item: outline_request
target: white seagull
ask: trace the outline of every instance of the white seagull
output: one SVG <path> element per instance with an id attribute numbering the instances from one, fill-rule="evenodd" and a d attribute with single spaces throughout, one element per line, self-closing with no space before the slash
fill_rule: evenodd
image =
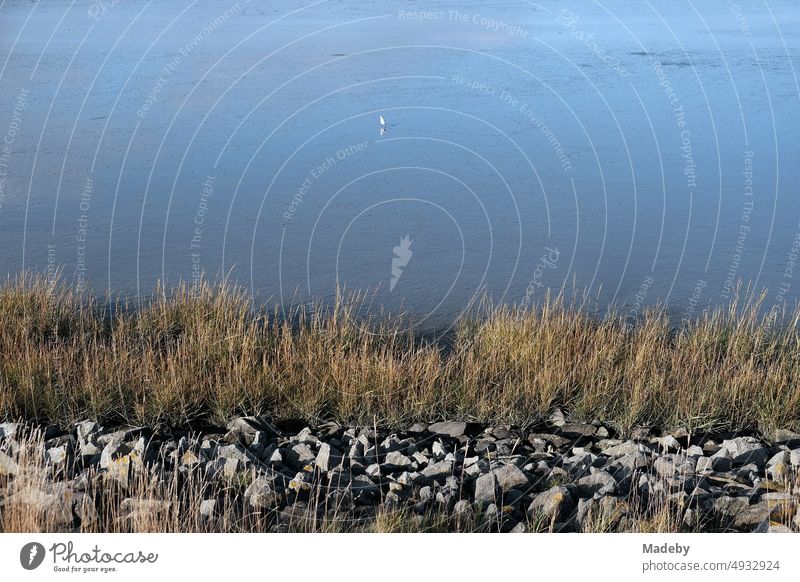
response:
<path id="1" fill-rule="evenodd" d="M 382 115 L 379 115 L 380 131 L 380 135 L 382 136 L 386 133 L 387 129 L 387 125 Z"/>

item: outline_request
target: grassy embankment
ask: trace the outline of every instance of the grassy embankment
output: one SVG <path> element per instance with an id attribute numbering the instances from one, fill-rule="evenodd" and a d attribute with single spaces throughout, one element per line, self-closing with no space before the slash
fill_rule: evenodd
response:
<path id="1" fill-rule="evenodd" d="M 357 320 L 355 302 L 344 301 L 330 308 L 296 308 L 288 319 L 253 309 L 248 295 L 230 286 L 205 286 L 197 293 L 186 287 L 160 293 L 146 305 L 114 305 L 31 276 L 0 287 L 0 418 L 66 424 L 84 418 L 131 424 L 179 424 L 196 421 L 221 422 L 235 414 L 267 414 L 274 418 L 333 419 L 343 422 L 397 425 L 416 420 L 464 418 L 497 423 L 530 424 L 559 405 L 575 419 L 600 419 L 623 431 L 637 424 L 736 429 L 800 428 L 800 335 L 796 329 L 797 315 L 785 319 L 788 325 L 775 326 L 758 315 L 758 301 L 707 315 L 676 332 L 663 313 L 650 312 L 633 328 L 616 315 L 597 319 L 558 300 L 549 300 L 536 314 L 503 308 L 480 312 L 459 327 L 447 350 L 401 331 L 400 323 L 383 323 L 377 329 Z"/>

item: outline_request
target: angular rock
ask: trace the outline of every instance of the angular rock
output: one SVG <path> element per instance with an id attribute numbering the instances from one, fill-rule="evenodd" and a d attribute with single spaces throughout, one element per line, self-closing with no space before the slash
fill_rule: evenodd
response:
<path id="1" fill-rule="evenodd" d="M 421 471 L 422 475 L 431 479 L 443 479 L 452 473 L 453 469 L 453 462 L 449 461 L 441 461 L 431 465 L 429 465 Z"/>
<path id="2" fill-rule="evenodd" d="M 605 495 L 614 495 L 617 491 L 617 482 L 610 474 L 602 470 L 598 470 L 591 474 L 581 478 L 576 482 L 577 492 L 578 496 L 582 498 L 592 497 L 596 495 L 604 496 Z"/>
<path id="3" fill-rule="evenodd" d="M 524 472 L 515 465 L 511 464 L 507 464 L 492 470 L 492 472 L 500 489 L 505 493 L 514 488 L 529 487 L 530 481 Z"/>
<path id="4" fill-rule="evenodd" d="M 528 513 L 532 518 L 541 513 L 549 519 L 557 522 L 565 520 L 572 512 L 575 506 L 570 490 L 565 486 L 556 486 L 537 495 L 533 500 L 528 509 Z"/>
<path id="5" fill-rule="evenodd" d="M 65 444 L 60 446 L 54 447 L 47 449 L 47 458 L 50 463 L 57 466 L 66 464 L 70 455 L 69 446 Z"/>
<path id="6" fill-rule="evenodd" d="M 678 452 L 681 448 L 681 446 L 677 439 L 671 435 L 666 435 L 666 436 L 656 439 L 656 441 L 660 449 L 665 452 L 672 453 Z"/>
<path id="7" fill-rule="evenodd" d="M 303 443 L 300 443 L 293 446 L 289 449 L 286 452 L 287 461 L 291 467 L 298 468 L 306 466 L 316 459 L 316 456 L 309 446 Z"/>
<path id="8" fill-rule="evenodd" d="M 13 438 L 20 429 L 19 423 L 8 422 L 4 423 L 0 423 L 0 438 Z"/>
<path id="9" fill-rule="evenodd" d="M 405 455 L 399 451 L 392 451 L 387 453 L 384 462 L 384 466 L 388 468 L 392 471 L 397 471 L 404 470 L 413 466 L 415 466 L 415 461 Z"/>
<path id="10" fill-rule="evenodd" d="M 227 442 L 233 444 L 239 443 L 250 447 L 259 436 L 262 440 L 264 439 L 258 433 L 262 433 L 268 438 L 276 438 L 280 436 L 278 430 L 262 419 L 254 417 L 239 417 L 231 420 L 226 426 L 228 433 L 222 438 Z"/>
<path id="11" fill-rule="evenodd" d="M 210 519 L 213 518 L 216 512 L 217 504 L 218 504 L 216 499 L 207 499 L 202 501 L 199 508 L 199 512 L 201 516 L 206 519 Z"/>
<path id="12" fill-rule="evenodd" d="M 800 434 L 789 430 L 781 429 L 776 429 L 772 432 L 771 439 L 776 445 L 784 445 L 791 449 L 800 447 Z"/>
<path id="13" fill-rule="evenodd" d="M 119 439 L 111 439 L 104 447 L 101 454 L 100 465 L 101 469 L 108 469 L 116 461 L 129 455 L 133 450 L 132 448 L 125 444 Z"/>
<path id="14" fill-rule="evenodd" d="M 481 504 L 486 504 L 495 502 L 497 498 L 497 494 L 496 479 L 492 473 L 486 473 L 478 477 L 475 482 L 475 502 Z"/>
<path id="15" fill-rule="evenodd" d="M 257 459 L 246 449 L 240 445 L 236 444 L 230 444 L 228 445 L 222 445 L 217 447 L 216 454 L 219 458 L 235 460 L 240 462 L 244 465 L 247 465 L 253 462 L 257 462 Z"/>
<path id="16" fill-rule="evenodd" d="M 559 427 L 559 434 L 567 438 L 572 439 L 591 438 L 597 433 L 597 427 L 591 424 L 565 424 Z"/>
<path id="17" fill-rule="evenodd" d="M 80 443 L 83 444 L 89 442 L 91 437 L 98 434 L 100 430 L 100 426 L 94 421 L 87 420 L 76 424 L 76 435 Z"/>
<path id="18" fill-rule="evenodd" d="M 315 461 L 316 466 L 323 472 L 328 472 L 337 467 L 341 466 L 344 460 L 344 458 L 340 451 L 326 443 L 321 443 Z"/>
<path id="19" fill-rule="evenodd" d="M 0 476 L 15 476 L 18 472 L 18 464 L 14 460 L 14 459 L 1 450 L 0 452 Z"/>
<path id="20" fill-rule="evenodd" d="M 618 444 L 606 447 L 601 449 L 602 453 L 607 456 L 614 457 L 621 457 L 632 454 L 643 452 L 649 452 L 648 448 L 641 444 L 633 441 L 625 441 Z"/>
<path id="21" fill-rule="evenodd" d="M 728 452 L 734 466 L 738 466 L 753 463 L 759 466 L 763 466 L 768 457 L 768 449 L 762 445 L 759 440 L 752 437 L 739 437 L 723 441 L 720 449 Z"/>
<path id="22" fill-rule="evenodd" d="M 277 491 L 274 480 L 262 477 L 254 479 L 244 492 L 245 502 L 252 508 L 257 510 L 274 509 L 277 505 L 279 501 L 281 492 Z"/>
<path id="23" fill-rule="evenodd" d="M 464 435 L 467 429 L 467 422 L 447 421 L 443 422 L 439 422 L 429 425 L 428 431 L 435 434 L 445 435 L 454 438 L 456 438 Z"/>
<path id="24" fill-rule="evenodd" d="M 792 476 L 792 473 L 790 461 L 790 453 L 787 451 L 780 451 L 767 461 L 766 470 L 766 474 L 773 480 L 781 482 L 790 480 Z"/>

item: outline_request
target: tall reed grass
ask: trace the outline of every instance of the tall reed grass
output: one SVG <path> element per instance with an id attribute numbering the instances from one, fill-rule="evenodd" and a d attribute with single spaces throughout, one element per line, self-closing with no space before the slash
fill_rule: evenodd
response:
<path id="1" fill-rule="evenodd" d="M 27 274 L 0 287 L 0 418 L 64 424 L 89 417 L 108 423 L 139 424 L 221 422 L 235 414 L 266 414 L 276 419 L 289 418 L 392 425 L 446 417 L 528 425 L 542 419 L 557 405 L 576 419 L 600 419 L 623 430 L 635 425 L 684 426 L 694 429 L 741 429 L 800 428 L 800 339 L 797 313 L 787 316 L 782 326 L 763 316 L 758 298 L 713 311 L 676 330 L 662 310 L 649 312 L 633 326 L 614 313 L 598 319 L 559 298 L 549 299 L 534 312 L 505 307 L 478 310 L 461 322 L 447 346 L 413 336 L 397 321 L 368 322 L 358 317 L 358 301 L 339 299 L 334 305 L 298 306 L 287 314 L 253 308 L 250 296 L 228 283 L 159 289 L 152 300 L 135 304 L 99 298 Z"/>

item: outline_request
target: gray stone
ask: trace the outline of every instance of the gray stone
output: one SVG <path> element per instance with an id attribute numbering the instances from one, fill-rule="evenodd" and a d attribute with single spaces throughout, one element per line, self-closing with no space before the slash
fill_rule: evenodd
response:
<path id="1" fill-rule="evenodd" d="M 593 437 L 597 431 L 597 427 L 591 424 L 565 424 L 559 427 L 559 433 L 566 438 L 572 439 L 587 438 Z"/>
<path id="2" fill-rule="evenodd" d="M 690 457 L 694 457 L 699 458 L 704 456 L 705 454 L 702 448 L 696 445 L 691 445 L 686 450 L 686 455 Z"/>
<path id="3" fill-rule="evenodd" d="M 412 458 L 421 466 L 425 466 L 429 463 L 429 459 L 425 455 L 425 454 L 420 451 L 416 451 L 412 454 Z"/>
<path id="4" fill-rule="evenodd" d="M 750 505 L 749 499 L 745 497 L 736 497 L 725 495 L 715 499 L 713 503 L 713 509 L 719 520 L 725 525 L 731 525 L 735 519 L 737 515 L 741 514 L 749 509 Z"/>
<path id="5" fill-rule="evenodd" d="M 733 527 L 747 531 L 751 531 L 757 527 L 763 521 L 768 521 L 772 510 L 769 503 L 764 501 L 747 507 L 733 516 Z"/>
<path id="6" fill-rule="evenodd" d="M 467 427 L 467 422 L 448 421 L 431 424 L 428 428 L 428 431 L 434 434 L 446 435 L 454 438 L 462 436 L 465 434 Z"/>
<path id="7" fill-rule="evenodd" d="M 486 461 L 481 459 L 476 462 L 468 465 L 467 464 L 464 470 L 464 474 L 468 477 L 477 477 L 489 471 L 489 463 Z"/>
<path id="8" fill-rule="evenodd" d="M 581 478 L 576 482 L 577 492 L 579 497 L 584 498 L 591 497 L 595 495 L 614 495 L 617 491 L 617 482 L 610 474 L 602 470 L 598 470 L 591 474 Z"/>
<path id="9" fill-rule="evenodd" d="M 19 423 L 7 422 L 5 423 L 0 423 L 0 438 L 12 438 L 19 431 L 20 427 Z"/>
<path id="10" fill-rule="evenodd" d="M 101 455 L 100 464 L 101 468 L 106 470 L 105 476 L 110 479 L 114 479 L 124 486 L 128 486 L 133 473 L 142 471 L 144 464 L 141 453 L 123 444 L 118 446 L 115 441 L 112 441 L 105 446 Z"/>
<path id="11" fill-rule="evenodd" d="M 119 439 L 111 439 L 104 447 L 101 454 L 100 464 L 100 468 L 107 469 L 111 467 L 113 463 L 128 456 L 133 450 L 132 448 L 125 444 Z"/>
<path id="12" fill-rule="evenodd" d="M 453 462 L 449 461 L 441 461 L 439 462 L 428 466 L 421 471 L 422 475 L 431 479 L 436 479 L 443 478 L 451 474 L 453 469 Z"/>
<path id="13" fill-rule="evenodd" d="M 222 473 L 225 478 L 229 480 L 233 479 L 239 473 L 245 469 L 245 463 L 237 458 L 225 458 L 224 463 L 222 469 Z"/>
<path id="14" fill-rule="evenodd" d="M 304 427 L 292 440 L 301 444 L 312 445 L 316 446 L 320 442 L 318 438 L 314 435 L 312 430 L 308 427 Z"/>
<path id="15" fill-rule="evenodd" d="M 716 472 L 723 472 L 730 471 L 733 466 L 733 462 L 730 451 L 724 448 L 721 448 L 710 457 L 711 463 L 711 469 Z"/>
<path id="16" fill-rule="evenodd" d="M 719 445 L 714 441 L 709 439 L 704 441 L 702 445 L 702 449 L 706 455 L 713 455 L 717 453 L 720 449 Z"/>
<path id="17" fill-rule="evenodd" d="M 283 464 L 283 457 L 280 449 L 276 448 L 268 457 L 267 459 L 270 464 Z"/>
<path id="18" fill-rule="evenodd" d="M 679 427 L 671 432 L 671 436 L 678 442 L 681 448 L 685 449 L 689 446 L 690 436 L 690 432 L 684 427 Z"/>
<path id="19" fill-rule="evenodd" d="M 88 442 L 91 437 L 97 434 L 100 430 L 100 426 L 96 422 L 88 420 L 76 424 L 76 434 L 80 444 Z"/>
<path id="20" fill-rule="evenodd" d="M 566 418 L 561 409 L 557 408 L 550 414 L 548 419 L 551 424 L 557 427 L 563 426 L 566 422 Z"/>
<path id="21" fill-rule="evenodd" d="M 60 445 L 62 446 L 52 447 L 47 450 L 48 461 L 54 465 L 58 466 L 59 465 L 66 464 L 69 456 L 69 451 L 67 445 Z"/>
<path id="22" fill-rule="evenodd" d="M 217 447 L 216 452 L 217 456 L 221 458 L 240 461 L 244 466 L 255 460 L 251 453 L 241 446 L 237 444 L 231 444 L 229 445 L 222 445 Z"/>
<path id="23" fill-rule="evenodd" d="M 310 492 L 312 487 L 313 481 L 312 473 L 308 472 L 300 471 L 288 482 L 288 489 L 298 494 L 302 494 Z"/>
<path id="24" fill-rule="evenodd" d="M 317 454 L 315 462 L 320 471 L 327 472 L 343 464 L 344 457 L 338 449 L 332 447 L 326 443 L 322 443 Z"/>
<path id="25" fill-rule="evenodd" d="M 752 437 L 738 437 L 733 439 L 723 441 L 720 449 L 728 451 L 732 460 L 734 466 L 743 465 L 753 463 L 759 466 L 763 466 L 768 457 L 768 449 L 762 445 L 759 440 Z"/>
<path id="26" fill-rule="evenodd" d="M 792 474 L 790 460 L 790 453 L 787 451 L 780 451 L 767 461 L 766 474 L 772 479 L 780 482 L 791 479 Z"/>
<path id="27" fill-rule="evenodd" d="M 612 457 L 620 457 L 641 452 L 646 452 L 650 450 L 643 445 L 633 441 L 624 441 L 624 442 L 603 448 L 600 449 L 604 455 Z"/>
<path id="28" fill-rule="evenodd" d="M 771 440 L 776 444 L 786 445 L 788 448 L 792 449 L 800 446 L 800 434 L 789 430 L 781 429 L 775 429 L 771 436 Z"/>
<path id="29" fill-rule="evenodd" d="M 405 470 L 403 469 L 409 468 L 415 465 L 415 461 L 405 455 L 399 451 L 391 451 L 385 456 L 384 465 L 394 471 Z"/>
<path id="30" fill-rule="evenodd" d="M 627 469 L 631 472 L 641 469 L 645 469 L 649 466 L 650 460 L 648 456 L 641 452 L 635 452 L 624 455 L 615 461 L 622 467 Z"/>
<path id="31" fill-rule="evenodd" d="M 80 446 L 80 455 L 84 463 L 93 464 L 99 462 L 102 451 L 99 447 L 94 444 L 90 442 L 86 442 Z"/>
<path id="32" fill-rule="evenodd" d="M 442 460 L 447 455 L 449 451 L 447 449 L 444 444 L 439 441 L 435 441 L 431 446 L 431 452 L 434 457 L 438 460 Z"/>
<path id="33" fill-rule="evenodd" d="M 478 477 L 475 482 L 475 501 L 482 504 L 495 502 L 497 489 L 496 484 L 496 479 L 492 473 L 486 473 Z"/>
<path id="34" fill-rule="evenodd" d="M 530 483 L 528 478 L 523 471 L 519 469 L 516 465 L 511 464 L 507 464 L 492 470 L 492 473 L 496 480 L 497 484 L 504 493 L 513 488 L 528 487 Z"/>
<path id="35" fill-rule="evenodd" d="M 316 456 L 312 450 L 304 443 L 300 443 L 293 446 L 286 451 L 287 455 L 287 462 L 294 468 L 298 468 L 306 466 L 316 459 Z"/>
<path id="36" fill-rule="evenodd" d="M 262 419 L 254 417 L 239 417 L 231 420 L 226 427 L 228 432 L 223 439 L 232 444 L 239 442 L 250 447 L 258 439 L 261 441 L 280 436 L 277 430 L 271 425 Z M 262 445 L 266 443 L 261 442 Z"/>
<path id="37" fill-rule="evenodd" d="M 2 451 L 0 451 L 0 476 L 13 476 L 17 475 L 18 471 L 18 464 L 8 455 Z"/>
<path id="38" fill-rule="evenodd" d="M 666 452 L 673 453 L 678 452 L 681 448 L 681 446 L 677 439 L 671 435 L 666 435 L 666 436 L 656 439 L 657 444 L 661 450 Z"/>
<path id="39" fill-rule="evenodd" d="M 144 427 L 128 427 L 113 432 L 99 435 L 97 438 L 98 443 L 104 446 L 113 442 L 122 443 L 126 443 L 140 437 L 142 433 L 148 430 Z"/>
<path id="40" fill-rule="evenodd" d="M 563 466 L 570 474 L 576 478 L 588 473 L 591 467 L 593 467 L 598 459 L 598 457 L 588 452 L 577 454 L 562 460 Z"/>
<path id="41" fill-rule="evenodd" d="M 275 509 L 280 499 L 280 493 L 277 489 L 273 480 L 263 477 L 255 478 L 245 491 L 244 497 L 247 504 L 254 509 Z"/>
<path id="42" fill-rule="evenodd" d="M 709 473 L 713 471 L 713 459 L 709 457 L 701 457 L 697 459 L 696 469 L 696 473 L 700 474 L 705 473 Z"/>
<path id="43" fill-rule="evenodd" d="M 651 433 L 651 429 L 648 427 L 636 427 L 631 431 L 630 438 L 635 441 L 641 441 L 650 438 Z"/>
<path id="44" fill-rule="evenodd" d="M 570 514 L 575 506 L 570 490 L 565 486 L 555 486 L 537 495 L 533 500 L 528 509 L 529 516 L 534 517 L 538 514 L 542 514 L 551 520 L 558 521 L 564 521 Z"/>
<path id="45" fill-rule="evenodd" d="M 216 512 L 217 503 L 217 499 L 207 499 L 202 501 L 199 508 L 199 512 L 201 516 L 206 519 L 210 519 L 213 518 Z"/>

